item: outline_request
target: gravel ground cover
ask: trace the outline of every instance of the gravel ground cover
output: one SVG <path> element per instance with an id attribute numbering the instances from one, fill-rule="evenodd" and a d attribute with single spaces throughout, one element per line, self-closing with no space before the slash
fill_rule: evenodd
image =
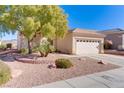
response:
<path id="1" fill-rule="evenodd" d="M 13 78 L 10 81 L 0 87 L 9 87 L 16 88 L 14 87 L 21 88 L 27 88 L 32 87 L 40 85 L 57 81 L 70 78 L 84 75 L 91 74 L 98 72 L 114 69 L 118 68 L 119 66 L 112 64 L 108 63 L 104 65 L 102 64 L 97 64 L 98 60 L 93 59 L 86 57 L 79 58 L 77 57 L 67 57 L 63 56 L 60 54 L 50 54 L 48 57 L 44 58 L 40 58 L 37 60 L 48 60 L 49 62 L 45 64 L 46 63 L 40 64 L 34 64 L 24 63 L 16 61 L 13 60 L 12 62 L 4 61 L 11 69 L 13 76 L 12 74 Z M 74 66 L 68 69 L 59 69 L 55 68 L 49 69 L 47 65 L 54 64 L 54 60 L 58 58 L 67 58 L 71 61 Z M 9 58 L 10 57 L 5 57 L 5 59 Z M 49 63 L 50 62 L 52 63 Z"/>

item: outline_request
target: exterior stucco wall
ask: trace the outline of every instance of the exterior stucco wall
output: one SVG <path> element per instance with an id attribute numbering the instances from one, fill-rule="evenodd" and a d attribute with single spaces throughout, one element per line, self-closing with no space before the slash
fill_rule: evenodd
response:
<path id="1" fill-rule="evenodd" d="M 86 39 L 85 40 L 87 39 L 94 40 L 99 40 L 100 41 L 99 52 L 100 53 L 104 53 L 104 47 L 103 49 L 104 42 L 104 38 L 99 38 L 85 37 L 81 37 L 74 35 L 71 33 L 69 33 L 69 35 L 68 33 L 64 39 L 57 39 L 57 50 L 58 50 L 64 53 L 75 54 L 76 54 L 76 39 L 80 39 L 78 38 L 82 39 Z M 55 42 L 54 45 L 56 46 Z"/>
<path id="2" fill-rule="evenodd" d="M 72 50 L 72 54 L 76 54 L 76 40 L 78 39 L 91 40 L 99 40 L 100 41 L 99 52 L 100 53 L 104 53 L 104 46 L 103 48 L 104 42 L 104 38 L 95 38 L 85 37 L 73 36 L 73 40 L 72 45 L 73 43 L 72 47 L 73 45 Z"/>
<path id="3" fill-rule="evenodd" d="M 84 37 L 75 35 L 74 36 L 72 32 L 70 32 L 66 34 L 65 38 L 61 39 L 58 39 L 54 40 L 53 45 L 55 46 L 57 50 L 64 53 L 75 54 L 76 54 L 76 40 L 77 38 L 86 39 L 95 40 L 99 40 L 100 42 L 100 46 L 99 50 L 100 48 L 100 53 L 104 53 L 103 45 L 104 41 L 104 38 L 98 38 L 88 37 Z M 27 40 L 24 38 L 25 37 L 19 34 L 18 35 L 18 49 L 25 48 L 27 48 Z M 43 36 L 36 36 L 36 37 L 33 41 L 32 46 L 34 46 L 40 43 L 41 41 L 41 37 Z M 57 40 L 57 44 L 56 42 Z"/>
<path id="4" fill-rule="evenodd" d="M 34 47 L 39 44 L 40 44 L 41 41 L 43 37 L 41 35 L 37 35 L 33 40 L 31 44 L 32 46 L 33 47 Z"/>
<path id="5" fill-rule="evenodd" d="M 72 52 L 72 33 L 67 33 L 65 37 L 62 39 L 58 39 L 54 41 L 54 45 L 58 51 L 65 53 L 67 53 L 71 54 Z M 56 44 L 56 42 L 57 42 L 57 43 Z"/>
<path id="6" fill-rule="evenodd" d="M 122 34 L 122 46 L 124 46 L 124 34 Z"/>
<path id="7" fill-rule="evenodd" d="M 19 50 L 23 48 L 27 48 L 28 46 L 28 42 L 26 38 L 22 35 L 19 33 L 18 32 L 17 39 L 17 49 Z M 34 38 L 31 44 L 31 47 L 33 47 L 37 45 L 41 42 L 42 36 L 41 35 L 37 35 L 35 39 Z"/>
<path id="8" fill-rule="evenodd" d="M 112 47 L 114 49 L 118 49 L 118 46 L 122 46 L 122 34 L 108 34 L 107 36 L 106 34 L 105 40 L 111 40 L 113 44 Z"/>
<path id="9" fill-rule="evenodd" d="M 23 48 L 27 48 L 28 46 L 28 44 L 26 38 L 18 32 L 17 39 L 17 49 L 19 50 Z"/>

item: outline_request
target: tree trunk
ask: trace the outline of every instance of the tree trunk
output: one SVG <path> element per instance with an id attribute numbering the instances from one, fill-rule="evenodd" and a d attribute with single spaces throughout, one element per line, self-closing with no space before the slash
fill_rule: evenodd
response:
<path id="1" fill-rule="evenodd" d="M 43 57 L 44 57 L 44 55 L 40 50 L 39 53 L 40 51 L 40 56 Z"/>
<path id="2" fill-rule="evenodd" d="M 44 56 L 45 57 L 47 57 L 49 53 L 48 51 Z"/>
<path id="3" fill-rule="evenodd" d="M 57 48 L 57 35 L 55 38 L 55 43 L 56 53 L 58 49 Z"/>
<path id="4" fill-rule="evenodd" d="M 32 52 L 31 48 L 31 44 L 29 43 L 31 43 L 29 39 L 28 42 L 28 54 L 31 54 Z"/>

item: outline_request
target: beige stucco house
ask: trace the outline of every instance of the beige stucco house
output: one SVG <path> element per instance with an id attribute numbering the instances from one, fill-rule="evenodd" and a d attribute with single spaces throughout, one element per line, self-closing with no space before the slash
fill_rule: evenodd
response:
<path id="1" fill-rule="evenodd" d="M 112 43 L 112 49 L 124 50 L 124 30 L 119 28 L 115 28 L 117 29 L 113 29 L 101 31 L 99 32 L 101 33 L 105 35 L 106 35 L 105 40 L 111 41 Z"/>
<path id="2" fill-rule="evenodd" d="M 69 30 L 64 39 L 58 39 L 53 41 L 53 45 L 55 46 L 57 50 L 63 53 L 76 54 L 93 54 L 104 53 L 103 45 L 104 41 L 104 37 L 106 36 L 100 33 L 98 33 L 92 30 L 88 30 L 82 29 L 76 28 L 78 29 Z M 23 36 L 18 35 L 18 49 L 25 48 L 27 48 L 27 42 Z M 40 38 L 39 40 L 38 36 L 36 40 L 34 40 L 34 46 L 35 44 L 40 42 Z"/>

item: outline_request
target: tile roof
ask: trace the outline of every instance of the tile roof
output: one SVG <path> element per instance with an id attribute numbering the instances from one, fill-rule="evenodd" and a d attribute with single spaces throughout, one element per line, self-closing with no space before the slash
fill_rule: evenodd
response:
<path id="1" fill-rule="evenodd" d="M 88 37 L 105 37 L 105 35 L 97 32 L 96 30 L 95 30 L 81 29 L 77 28 L 76 29 L 70 30 L 68 30 L 74 34 L 74 35 Z"/>
<path id="2" fill-rule="evenodd" d="M 106 34 L 123 34 L 124 32 L 124 30 L 119 28 L 115 28 L 115 29 L 104 30 L 99 32 L 99 33 Z"/>

